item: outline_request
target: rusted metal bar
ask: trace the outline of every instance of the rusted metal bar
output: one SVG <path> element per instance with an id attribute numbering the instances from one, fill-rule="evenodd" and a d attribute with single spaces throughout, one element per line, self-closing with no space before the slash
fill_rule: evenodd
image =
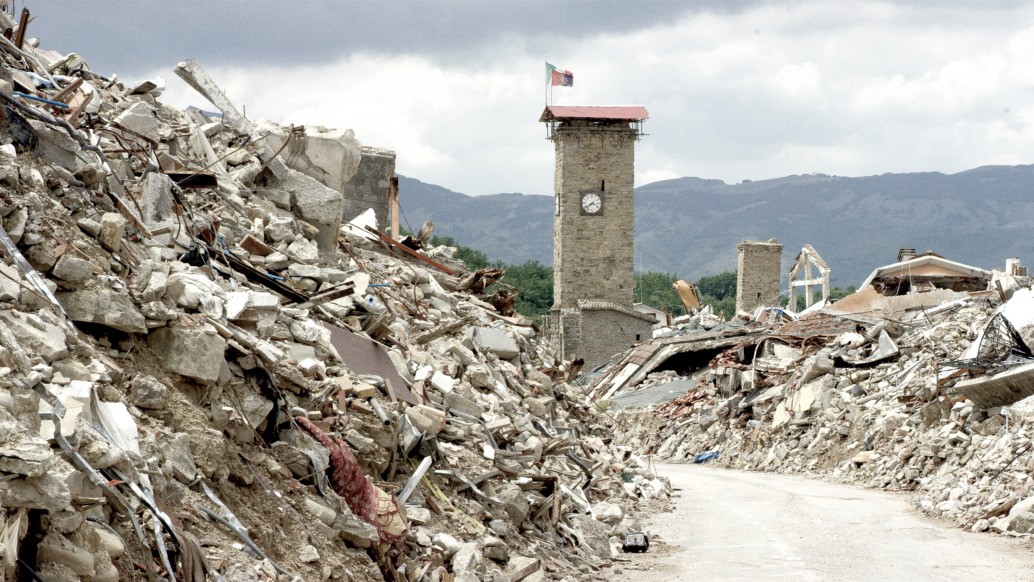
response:
<path id="1" fill-rule="evenodd" d="M 399 204 L 398 177 L 393 175 L 390 178 L 390 184 L 388 193 L 390 214 L 390 231 L 392 239 L 398 239 L 400 230 L 399 225 Z"/>
<path id="2" fill-rule="evenodd" d="M 280 147 L 262 164 L 258 173 L 261 174 L 277 157 L 287 146 L 294 134 L 295 133 L 304 131 L 304 126 L 300 126 L 297 128 L 292 124 L 289 128 L 286 139 Z"/>

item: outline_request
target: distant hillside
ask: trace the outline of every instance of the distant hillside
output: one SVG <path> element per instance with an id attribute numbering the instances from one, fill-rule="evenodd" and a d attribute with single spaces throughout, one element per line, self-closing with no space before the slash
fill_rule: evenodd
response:
<path id="1" fill-rule="evenodd" d="M 810 242 L 831 267 L 834 286 L 859 285 L 875 267 L 894 261 L 899 247 L 914 247 L 919 251 L 932 250 L 950 259 L 989 269 L 1003 266 L 1005 258 L 1018 257 L 1026 264 L 1034 262 L 1029 236 L 1034 230 L 1034 165 L 988 166 L 950 175 L 933 172 L 851 178 L 821 175 L 796 176 L 730 185 L 718 180 L 683 178 L 644 185 L 636 190 L 635 254 L 637 271 L 670 271 L 690 280 L 736 268 L 736 244 L 744 240 L 777 238 L 783 245 L 784 278 L 799 249 Z M 415 229 L 426 219 L 434 219 L 437 234 L 454 236 L 462 244 L 483 250 L 491 258 L 517 264 L 529 259 L 552 264 L 552 196 L 511 194 L 471 197 L 411 179 L 400 178 L 400 194 L 404 213 Z"/>
<path id="2" fill-rule="evenodd" d="M 454 237 L 461 244 L 483 251 L 492 260 L 501 259 L 511 264 L 519 264 L 529 260 L 536 260 L 545 265 L 552 265 L 552 197 L 540 195 L 502 194 L 472 197 L 406 177 L 399 176 L 399 196 L 403 215 L 414 233 L 426 219 L 434 220 L 435 234 Z"/>

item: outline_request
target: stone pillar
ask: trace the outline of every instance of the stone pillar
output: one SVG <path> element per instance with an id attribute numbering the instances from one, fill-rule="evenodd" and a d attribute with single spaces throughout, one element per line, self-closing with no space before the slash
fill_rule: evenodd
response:
<path id="1" fill-rule="evenodd" d="M 751 312 L 759 306 L 778 306 L 779 300 L 780 268 L 782 245 L 774 238 L 766 242 L 758 241 L 746 241 L 737 245 L 738 254 L 736 312 Z"/>

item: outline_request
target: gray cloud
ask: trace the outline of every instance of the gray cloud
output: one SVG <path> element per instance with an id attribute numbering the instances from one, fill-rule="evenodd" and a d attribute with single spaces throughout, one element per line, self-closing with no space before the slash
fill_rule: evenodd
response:
<path id="1" fill-rule="evenodd" d="M 482 49 L 493 46 L 500 36 L 537 39 L 541 43 L 608 33 L 621 33 L 669 21 L 693 10 L 721 8 L 722 12 L 740 10 L 756 2 L 740 1 L 714 3 L 706 2 L 599 0 L 510 2 L 478 0 L 399 1 L 261 0 L 23 0 L 37 20 L 31 24 L 30 35 L 41 38 L 44 47 L 64 52 L 78 52 L 100 71 L 130 74 L 159 67 L 170 67 L 187 58 L 195 58 L 212 65 L 287 65 L 300 62 L 315 64 L 331 62 L 351 53 L 412 54 L 441 58 L 472 58 Z"/>
<path id="2" fill-rule="evenodd" d="M 468 194 L 504 192 L 551 193 L 553 152 L 536 121 L 543 105 L 543 58 L 575 72 L 575 87 L 553 92 L 556 104 L 645 104 L 652 115 L 636 154 L 637 184 L 685 175 L 736 181 L 817 172 L 844 176 L 932 170 L 952 173 L 985 164 L 1027 163 L 1034 154 L 1034 107 L 1028 103 L 1034 75 L 1028 59 L 1034 50 L 1034 2 L 812 1 L 734 2 L 492 2 L 488 1 L 378 2 L 198 2 L 28 0 L 38 18 L 29 32 L 50 49 L 79 52 L 102 74 L 118 72 L 125 80 L 160 74 L 170 82 L 163 101 L 173 106 L 206 105 L 169 71 L 180 60 L 197 57 L 235 102 L 255 118 L 353 129 L 361 143 L 396 149 L 400 172 Z"/>

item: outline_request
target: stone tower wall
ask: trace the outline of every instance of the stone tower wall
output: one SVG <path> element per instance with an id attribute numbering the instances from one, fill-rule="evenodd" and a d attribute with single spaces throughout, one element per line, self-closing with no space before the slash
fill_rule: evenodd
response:
<path id="1" fill-rule="evenodd" d="M 756 241 L 746 241 L 737 245 L 738 255 L 736 310 L 750 312 L 761 305 L 778 306 L 780 283 L 780 264 L 783 245 L 772 239 L 766 242 Z"/>
<path id="2" fill-rule="evenodd" d="M 635 131 L 627 126 L 620 128 L 591 128 L 576 120 L 558 128 L 554 136 L 556 157 L 555 176 L 554 246 L 554 303 L 561 307 L 574 306 L 577 300 L 586 298 L 603 299 L 628 307 L 633 305 L 633 249 L 634 157 Z M 602 192 L 603 210 L 601 215 L 582 215 L 581 196 L 587 192 Z"/>

